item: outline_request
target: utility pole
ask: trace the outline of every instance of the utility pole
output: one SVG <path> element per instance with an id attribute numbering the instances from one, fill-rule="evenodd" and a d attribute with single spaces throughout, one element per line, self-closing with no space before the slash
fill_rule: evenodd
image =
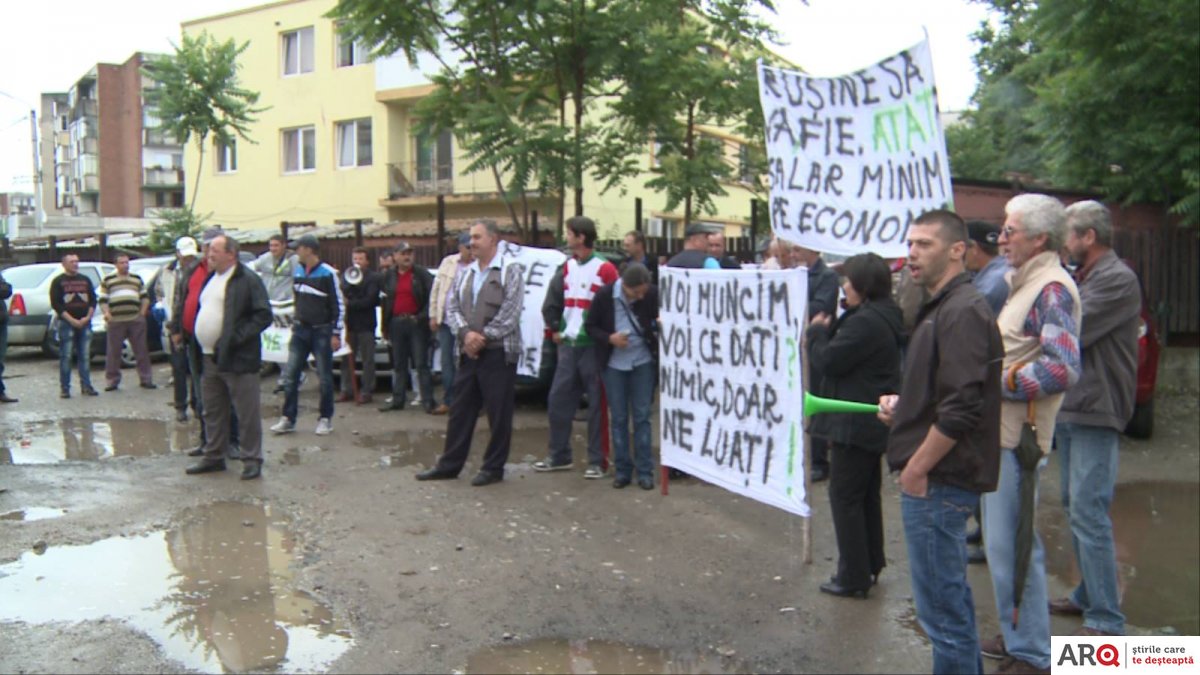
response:
<path id="1" fill-rule="evenodd" d="M 36 109 L 30 109 L 30 115 L 32 146 L 33 172 L 35 203 L 35 225 L 38 236 L 42 234 L 45 221 L 45 214 L 43 202 L 42 175 L 40 164 L 38 134 L 37 113 Z"/>

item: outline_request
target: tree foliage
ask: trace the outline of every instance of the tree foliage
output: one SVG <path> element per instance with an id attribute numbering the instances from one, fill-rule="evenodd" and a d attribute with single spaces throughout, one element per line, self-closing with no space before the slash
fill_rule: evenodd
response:
<path id="1" fill-rule="evenodd" d="M 156 107 L 164 129 L 185 145 L 193 138 L 199 151 L 199 163 L 189 209 L 194 208 L 203 169 L 206 142 L 210 137 L 223 144 L 228 144 L 239 138 L 252 143 L 247 131 L 263 108 L 255 108 L 260 93 L 240 87 L 237 59 L 250 43 L 238 45 L 231 39 L 221 43 L 204 31 L 198 36 L 184 35 L 174 54 L 148 62 L 143 68 L 144 74 L 157 81 L 158 86 L 148 91 L 147 102 Z"/>
<path id="2" fill-rule="evenodd" d="M 708 60 L 701 69 L 697 44 L 742 44 L 767 32 L 750 14 L 752 6 L 770 6 L 770 0 L 680 0 L 676 2 L 617 0 L 453 0 L 340 0 L 329 15 L 339 21 L 346 36 L 375 45 L 376 54 L 403 53 L 413 65 L 422 54 L 441 59 L 441 71 L 432 78 L 436 90 L 414 107 L 421 131 L 453 130 L 470 163 L 466 170 L 490 169 L 506 199 L 515 226 L 523 228 L 513 204 L 532 191 L 561 195 L 573 190 L 576 213 L 581 213 L 586 175 L 597 177 L 607 190 L 638 171 L 651 136 L 658 133 L 672 151 L 685 147 L 678 120 L 688 96 L 708 120 L 727 119 L 756 114 L 758 102 L 744 93 L 742 73 Z M 708 150 L 693 143 L 692 154 L 677 152 L 687 162 L 674 158 L 654 186 L 667 191 L 669 199 L 709 201 L 721 189 L 712 176 L 722 170 Z M 734 97 L 725 90 L 735 90 L 746 107 L 735 115 L 716 108 Z M 696 17 L 708 19 L 713 25 L 700 31 Z"/>
<path id="3" fill-rule="evenodd" d="M 196 237 L 201 231 L 206 217 L 196 216 L 190 208 L 164 209 L 159 212 L 160 223 L 153 227 L 147 239 L 147 246 L 151 251 L 162 253 L 174 251 L 176 242 L 180 237 L 187 236 Z"/>
<path id="4" fill-rule="evenodd" d="M 967 115 L 973 130 L 948 136 L 956 176 L 990 161 L 998 174 L 1012 171 L 1034 175 L 1062 188 L 1100 189 L 1115 200 L 1167 202 L 1191 224 L 1200 219 L 1200 79 L 1200 4 L 1192 0 L 1162 0 L 1153 3 L 1125 0 L 1098 3 L 1081 0 L 985 0 L 1001 19 L 996 29 L 986 24 L 974 35 L 982 46 L 976 58 L 981 82 L 973 100 L 978 108 Z"/>

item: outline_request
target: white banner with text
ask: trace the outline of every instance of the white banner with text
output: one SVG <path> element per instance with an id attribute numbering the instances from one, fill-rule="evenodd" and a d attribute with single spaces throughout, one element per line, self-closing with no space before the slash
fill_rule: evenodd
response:
<path id="1" fill-rule="evenodd" d="M 660 342 L 661 462 L 739 494 L 805 517 L 809 515 L 804 478 L 804 433 L 802 424 L 801 335 L 806 320 L 807 276 L 804 270 L 750 271 L 678 269 L 660 267 L 661 338 Z"/>
<path id="2" fill-rule="evenodd" d="M 933 69 L 928 41 L 923 42 L 862 70 L 839 77 L 814 77 L 798 72 L 758 64 L 759 88 L 764 117 L 769 164 L 771 225 L 776 236 L 814 250 L 847 255 L 873 251 L 886 259 L 906 256 L 905 236 L 912 221 L 924 211 L 951 206 L 953 199 L 944 135 L 938 115 Z"/>

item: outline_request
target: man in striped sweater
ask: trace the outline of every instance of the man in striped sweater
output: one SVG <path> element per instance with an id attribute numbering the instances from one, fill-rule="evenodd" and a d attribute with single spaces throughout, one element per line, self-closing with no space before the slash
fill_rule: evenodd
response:
<path id="1" fill-rule="evenodd" d="M 116 260 L 116 272 L 103 278 L 97 299 L 107 325 L 106 362 L 106 391 L 116 391 L 121 381 L 121 354 L 125 340 L 130 341 L 136 360 L 136 365 L 141 387 L 147 389 L 157 389 L 152 380 L 152 373 L 146 338 L 146 316 L 149 310 L 149 297 L 143 281 L 139 276 L 130 274 L 130 260 L 128 254 L 119 254 Z"/>
<path id="2" fill-rule="evenodd" d="M 582 395 L 586 391 L 588 398 L 588 467 L 583 476 L 588 479 L 603 478 L 601 439 L 602 392 L 592 340 L 584 329 L 584 322 L 596 291 L 616 280 L 619 275 L 616 266 L 593 253 L 597 234 L 594 222 L 587 217 L 577 216 L 566 221 L 566 239 L 572 254 L 556 274 L 548 289 L 542 312 L 549 337 L 557 344 L 557 366 L 548 401 L 549 427 L 549 450 L 547 458 L 534 463 L 534 470 L 541 472 L 568 470 L 574 465 L 570 441 L 572 423 Z"/>

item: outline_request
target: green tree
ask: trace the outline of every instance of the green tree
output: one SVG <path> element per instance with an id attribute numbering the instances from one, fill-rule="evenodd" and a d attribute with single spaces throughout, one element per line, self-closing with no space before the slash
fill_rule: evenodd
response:
<path id="1" fill-rule="evenodd" d="M 609 95 L 613 58 L 621 38 L 635 29 L 639 3 L 613 0 L 514 0 L 498 3 L 487 0 L 461 0 L 451 3 L 434 0 L 341 0 L 328 15 L 340 21 L 344 35 L 375 45 L 377 54 L 403 53 L 413 64 L 422 53 L 443 59 L 441 72 L 433 78 L 437 91 L 416 105 L 421 129 L 452 129 L 471 162 L 467 170 L 490 169 L 508 202 L 515 223 L 520 226 L 510 199 L 521 198 L 530 188 L 559 194 L 562 200 L 566 190 L 574 190 L 577 213 L 582 209 L 584 175 L 594 162 L 594 128 L 586 112 L 598 97 Z M 563 215 L 560 200 L 559 225 Z"/>
<path id="2" fill-rule="evenodd" d="M 763 123 L 757 89 L 756 58 L 763 55 L 769 63 L 774 60 L 763 47 L 765 41 L 776 38 L 772 30 L 751 11 L 759 6 L 771 12 L 771 2 L 711 0 L 707 2 L 651 3 L 654 13 L 643 20 L 637 33 L 627 42 L 620 69 L 627 86 L 606 126 L 606 139 L 619 157 L 623 142 L 643 145 L 649 137 L 654 139 L 657 175 L 645 184 L 667 196 L 667 211 L 684 205 L 684 223 L 691 222 L 694 212 L 714 213 L 714 197 L 725 195 L 724 182 L 748 177 L 762 191 L 757 178 L 765 173 L 765 154 L 761 145 Z M 703 127 L 732 128 L 750 143 L 735 161 L 726 157 L 724 141 L 700 132 Z M 641 170 L 636 164 L 606 162 L 598 173 L 609 187 Z"/>
<path id="3" fill-rule="evenodd" d="M 985 24 L 975 36 L 982 46 L 976 59 L 981 81 L 974 98 L 977 108 L 968 118 L 998 154 L 1000 173 L 1011 171 L 1037 175 L 1060 187 L 1099 189 L 1115 200 L 1164 202 L 1194 225 L 1200 218 L 1200 78 L 1200 4 L 1192 0 L 1163 0 L 1153 3 L 1124 0 L 1096 3 L 1083 0 L 985 0 L 1001 19 L 997 29 Z M 952 150 L 952 161 L 964 162 L 961 148 Z"/>
<path id="4" fill-rule="evenodd" d="M 266 109 L 255 107 L 260 95 L 239 85 L 237 59 L 248 46 L 248 42 L 239 46 L 231 39 L 221 43 L 205 32 L 196 37 L 185 35 L 173 55 L 149 62 L 143 68 L 144 74 L 157 81 L 158 85 L 147 93 L 148 103 L 156 107 L 164 129 L 185 145 L 194 138 L 199 153 L 195 182 L 187 211 L 191 212 L 195 206 L 204 165 L 206 143 L 210 137 L 223 144 L 233 143 L 235 136 L 251 143 L 247 128 L 256 121 L 255 115 Z"/>
<path id="5" fill-rule="evenodd" d="M 187 208 L 179 209 L 165 209 L 161 211 L 159 217 L 161 221 L 153 227 L 147 239 L 147 247 L 151 250 L 159 253 L 174 251 L 175 243 L 180 237 L 187 236 L 195 237 L 199 234 L 203 225 L 204 218 L 196 216 L 192 210 Z"/>

